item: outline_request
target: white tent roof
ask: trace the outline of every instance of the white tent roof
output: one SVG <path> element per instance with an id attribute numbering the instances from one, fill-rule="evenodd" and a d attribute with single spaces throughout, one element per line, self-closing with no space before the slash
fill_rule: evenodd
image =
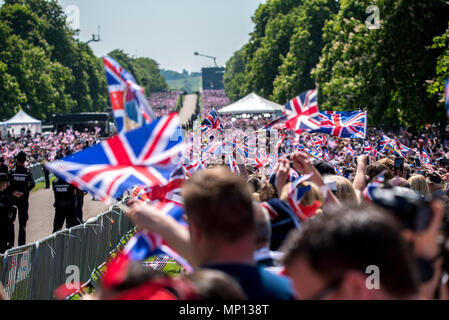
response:
<path id="1" fill-rule="evenodd" d="M 237 114 L 266 113 L 273 113 L 282 112 L 283 106 L 276 103 L 270 101 L 254 93 L 252 93 L 247 96 L 236 102 L 223 108 L 218 111 L 221 114 Z"/>
<path id="2" fill-rule="evenodd" d="M 17 114 L 7 121 L 3 123 L 7 125 L 18 125 L 37 124 L 41 125 L 41 121 L 34 118 L 30 116 L 22 110 L 20 110 Z"/>

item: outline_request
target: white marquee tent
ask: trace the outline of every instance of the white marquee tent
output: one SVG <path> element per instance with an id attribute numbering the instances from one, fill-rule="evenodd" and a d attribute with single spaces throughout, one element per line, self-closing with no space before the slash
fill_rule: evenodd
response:
<path id="1" fill-rule="evenodd" d="M 31 131 L 31 134 L 40 133 L 42 132 L 42 122 L 30 116 L 21 109 L 17 114 L 7 121 L 3 122 L 3 125 L 6 125 L 7 129 L 11 134 L 11 135 L 16 137 L 21 135 L 22 133 L 25 134 L 28 129 Z"/>
<path id="2" fill-rule="evenodd" d="M 252 93 L 247 96 L 234 103 L 223 108 L 218 111 L 219 114 L 229 114 L 233 115 L 244 114 L 264 114 L 268 113 L 273 114 L 273 113 L 278 114 L 282 113 L 283 108 L 284 107 L 276 103 L 270 101 L 254 93 Z"/>

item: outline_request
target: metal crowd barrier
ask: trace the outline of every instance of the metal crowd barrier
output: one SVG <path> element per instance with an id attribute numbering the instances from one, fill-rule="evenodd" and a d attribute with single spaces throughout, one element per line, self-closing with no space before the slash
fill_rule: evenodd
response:
<path id="1" fill-rule="evenodd" d="M 43 166 L 39 163 L 37 164 L 35 164 L 29 167 L 30 170 L 32 175 L 35 182 L 35 183 L 44 182 L 45 180 L 45 175 L 43 170 Z M 52 172 L 51 174 L 50 172 L 49 177 L 53 176 Z"/>
<path id="2" fill-rule="evenodd" d="M 54 300 L 53 291 L 59 286 L 65 284 L 68 277 L 72 274 L 68 270 L 67 266 L 77 266 L 80 273 L 80 282 L 84 283 L 90 279 L 92 271 L 105 261 L 118 244 L 120 240 L 129 230 L 133 229 L 134 225 L 118 206 L 111 206 L 109 210 L 87 221 L 83 224 L 72 228 L 60 231 L 34 243 L 8 250 L 4 255 L 0 255 L 0 279 L 4 286 L 7 297 L 11 300 Z"/>

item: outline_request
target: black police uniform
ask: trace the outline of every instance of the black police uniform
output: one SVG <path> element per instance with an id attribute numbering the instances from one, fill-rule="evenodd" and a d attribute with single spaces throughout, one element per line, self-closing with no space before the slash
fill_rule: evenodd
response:
<path id="1" fill-rule="evenodd" d="M 29 202 L 29 192 L 34 188 L 35 184 L 34 180 L 31 173 L 29 169 L 22 165 L 17 164 L 16 168 L 12 169 L 9 173 L 9 180 L 10 184 L 9 188 L 12 195 L 12 199 L 13 205 L 17 206 L 19 218 L 19 227 L 18 246 L 25 245 L 26 239 L 26 224 L 29 217 L 28 214 Z M 10 231 L 9 235 L 10 239 L 10 245 L 13 245 L 14 241 L 14 223 L 16 216 L 15 214 L 12 219 L 12 223 L 10 225 Z M 17 192 L 23 193 L 22 195 L 18 195 Z"/>
<path id="2" fill-rule="evenodd" d="M 5 173 L 7 174 L 9 170 L 7 165 L 5 165 L 2 161 L 0 164 L 0 173 Z"/>
<path id="3" fill-rule="evenodd" d="M 5 191 L 0 191 L 0 253 L 4 253 L 8 249 L 10 248 L 9 243 L 9 228 L 10 222 L 15 212 L 15 207 L 13 207 L 11 197 L 7 189 L 3 190 Z M 4 181 L 8 181 L 8 176 L 4 173 L 0 173 L 0 182 Z"/>
<path id="4" fill-rule="evenodd" d="M 63 228 L 64 221 L 66 221 L 66 227 L 70 228 L 79 224 L 76 213 L 76 194 L 75 192 L 76 188 L 69 184 L 61 178 L 57 178 L 52 184 L 55 198 L 55 204 L 54 202 L 55 211 L 55 215 L 53 227 L 53 233 Z"/>

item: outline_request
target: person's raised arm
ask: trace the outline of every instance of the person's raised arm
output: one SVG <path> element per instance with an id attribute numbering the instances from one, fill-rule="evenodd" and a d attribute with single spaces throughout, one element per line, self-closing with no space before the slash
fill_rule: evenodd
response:
<path id="1" fill-rule="evenodd" d="M 295 151 L 292 155 L 291 160 L 292 158 L 294 168 L 299 172 L 303 174 L 309 174 L 313 173 L 312 178 L 311 176 L 310 181 L 314 183 L 322 190 L 325 201 L 323 207 L 327 205 L 340 205 L 340 202 L 332 192 L 327 186 L 318 170 L 315 167 L 310 160 L 309 156 L 305 153 L 299 151 Z"/>
<path id="2" fill-rule="evenodd" d="M 362 200 L 363 191 L 366 186 L 366 169 L 368 165 L 368 161 L 369 157 L 366 155 L 362 155 L 357 158 L 357 167 L 355 179 L 354 178 L 353 186 L 356 192 L 359 204 Z"/>

